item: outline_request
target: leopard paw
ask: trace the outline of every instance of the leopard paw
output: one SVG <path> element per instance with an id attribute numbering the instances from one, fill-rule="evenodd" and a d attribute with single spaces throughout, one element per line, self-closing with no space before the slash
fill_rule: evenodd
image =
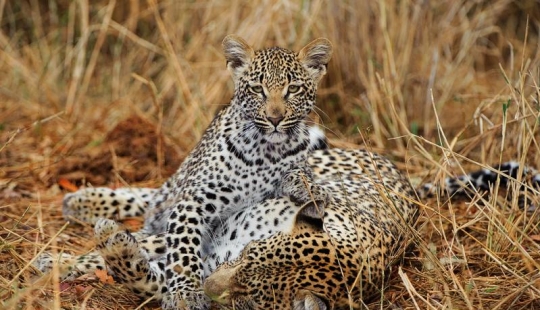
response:
<path id="1" fill-rule="evenodd" d="M 328 192 L 315 182 L 313 177 L 313 173 L 309 167 L 300 167 L 289 170 L 286 174 L 282 182 L 283 194 L 290 197 L 293 200 L 301 204 L 312 202 L 321 207 L 326 206 L 330 198 Z"/>
<path id="2" fill-rule="evenodd" d="M 107 241 L 108 238 L 120 231 L 120 225 L 116 222 L 109 219 L 101 218 L 96 221 L 94 228 L 95 234 L 95 238 L 99 247 L 102 244 Z"/>
<path id="3" fill-rule="evenodd" d="M 61 272 L 60 276 L 62 280 L 65 278 L 64 274 L 68 272 L 70 268 L 74 263 L 74 256 L 64 253 L 58 255 L 54 255 L 48 252 L 44 252 L 36 258 L 36 259 L 33 263 L 34 267 L 43 273 L 47 273 L 52 271 L 54 264 L 57 264 Z"/>
<path id="4" fill-rule="evenodd" d="M 137 240 L 130 232 L 122 228 L 114 221 L 106 219 L 100 219 L 96 222 L 95 229 L 95 234 L 97 249 L 107 264 L 109 269 L 119 282 L 134 283 L 140 281 L 141 278 L 145 277 L 148 271 L 148 258 L 140 248 Z"/>

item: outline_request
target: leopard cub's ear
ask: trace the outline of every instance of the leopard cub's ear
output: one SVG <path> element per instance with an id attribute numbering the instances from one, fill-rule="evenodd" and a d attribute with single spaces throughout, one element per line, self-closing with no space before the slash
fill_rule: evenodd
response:
<path id="1" fill-rule="evenodd" d="M 324 203 L 319 201 L 320 202 L 314 202 L 312 201 L 301 207 L 296 216 L 296 222 L 295 220 L 296 225 L 307 225 L 313 229 L 323 231 L 324 229 L 323 223 L 325 214 L 324 209 Z"/>
<path id="2" fill-rule="evenodd" d="M 234 35 L 229 35 L 224 38 L 222 43 L 223 49 L 227 64 L 227 67 L 231 74 L 236 86 L 237 80 L 241 77 L 242 73 L 247 69 L 251 62 L 254 57 L 254 52 L 253 48 L 248 45 L 243 39 L 238 36 Z"/>
<path id="3" fill-rule="evenodd" d="M 307 290 L 300 290 L 295 294 L 294 305 L 294 310 L 326 310 L 330 308 L 326 301 L 323 297 L 318 296 L 312 292 Z"/>
<path id="4" fill-rule="evenodd" d="M 324 38 L 320 38 L 313 41 L 304 47 L 298 54 L 298 58 L 307 70 L 315 82 L 317 83 L 322 77 L 326 72 L 326 67 L 331 58 L 332 52 L 332 44 L 328 39 Z"/>

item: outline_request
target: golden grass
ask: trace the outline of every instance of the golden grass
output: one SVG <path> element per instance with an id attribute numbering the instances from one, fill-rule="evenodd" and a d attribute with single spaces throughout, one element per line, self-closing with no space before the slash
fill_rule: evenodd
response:
<path id="1" fill-rule="evenodd" d="M 509 159 L 539 165 L 540 12 L 536 0 L 452 1 L 291 1 L 228 1 L 218 0 L 196 1 L 152 0 L 66 1 L 0 1 L 0 267 L 0 308 L 90 308 L 119 309 L 136 307 L 138 302 L 121 288 L 99 285 L 80 295 L 61 293 L 55 280 L 33 282 L 29 263 L 40 250 L 67 251 L 78 254 L 91 250 L 91 228 L 84 226 L 64 226 L 60 207 L 62 194 L 57 185 L 56 168 L 69 159 L 102 148 L 103 135 L 122 119 L 134 114 L 148 120 L 185 154 L 194 145 L 217 110 L 230 99 L 232 87 L 219 47 L 224 35 L 236 32 L 257 47 L 276 45 L 297 49 L 318 36 L 328 37 L 335 45 L 335 53 L 319 92 L 318 115 L 335 145 L 346 146 L 364 144 L 391 157 L 416 183 L 422 180 L 439 181 L 446 176 Z M 392 280 L 377 303 L 369 305 L 375 309 L 540 309 L 539 248 L 539 215 L 519 211 L 515 200 L 508 206 L 500 196 L 489 198 L 477 196 L 463 204 L 440 198 L 422 202 L 422 212 L 414 239 L 416 248 L 392 274 Z M 158 186 L 162 178 L 152 177 L 144 184 Z M 114 185 L 123 184 L 114 169 L 110 172 L 118 181 Z"/>

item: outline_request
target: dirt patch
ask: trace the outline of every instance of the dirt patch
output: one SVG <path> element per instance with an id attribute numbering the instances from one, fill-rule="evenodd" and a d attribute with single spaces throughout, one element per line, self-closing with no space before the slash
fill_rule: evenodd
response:
<path id="1" fill-rule="evenodd" d="M 58 177 L 66 179 L 77 185 L 123 185 L 164 178 L 173 174 L 180 165 L 183 159 L 177 150 L 157 129 L 155 125 L 137 116 L 132 116 L 118 123 L 105 137 L 102 144 L 89 150 L 76 151 L 73 155 L 60 162 L 55 173 Z"/>

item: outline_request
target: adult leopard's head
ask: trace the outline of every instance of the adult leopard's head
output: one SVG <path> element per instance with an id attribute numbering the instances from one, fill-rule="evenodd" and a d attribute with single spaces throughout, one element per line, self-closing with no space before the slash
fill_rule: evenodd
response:
<path id="1" fill-rule="evenodd" d="M 244 117 L 260 131 L 271 142 L 277 143 L 285 141 L 298 130 L 299 126 L 310 112 L 315 104 L 317 84 L 326 71 L 326 66 L 330 59 L 332 51 L 331 43 L 327 39 L 319 38 L 310 43 L 297 53 L 282 48 L 276 47 L 255 51 L 242 39 L 237 36 L 229 35 L 223 40 L 223 46 L 228 68 L 234 81 L 235 89 L 233 104 L 239 105 Z"/>

